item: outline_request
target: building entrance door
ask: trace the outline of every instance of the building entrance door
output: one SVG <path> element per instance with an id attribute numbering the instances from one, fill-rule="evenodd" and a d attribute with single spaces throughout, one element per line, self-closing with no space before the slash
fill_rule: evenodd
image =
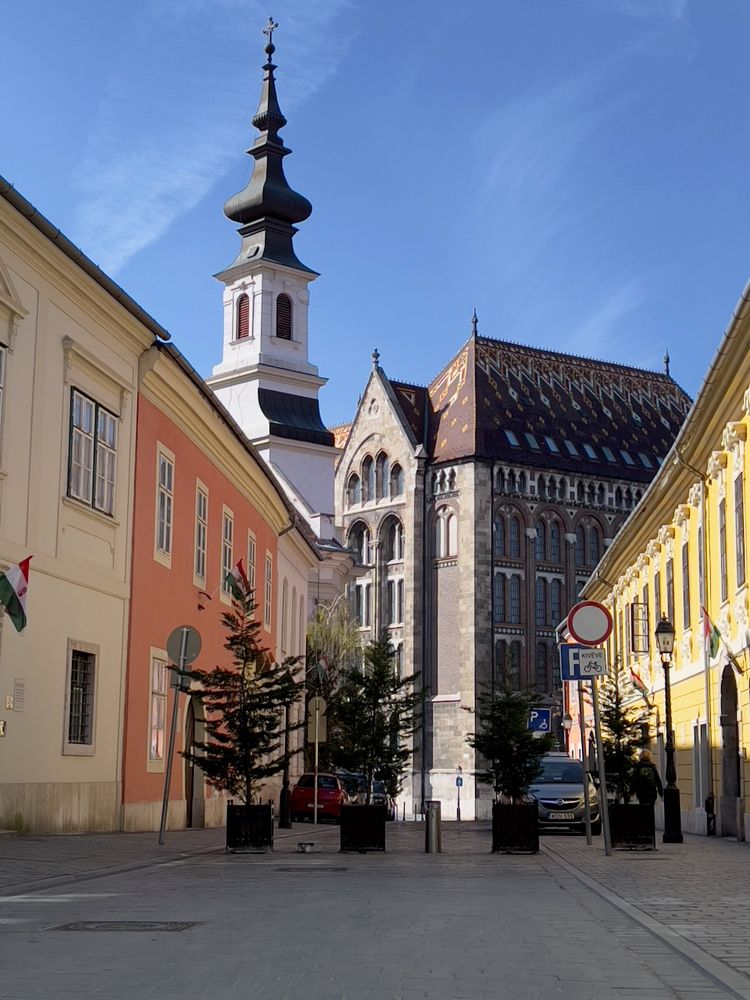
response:
<path id="1" fill-rule="evenodd" d="M 739 736 L 737 717 L 737 706 L 738 698 L 736 682 L 732 666 L 728 664 L 723 671 L 721 685 L 722 768 L 721 803 L 720 820 L 722 836 L 737 836 L 737 799 L 740 794 Z"/>

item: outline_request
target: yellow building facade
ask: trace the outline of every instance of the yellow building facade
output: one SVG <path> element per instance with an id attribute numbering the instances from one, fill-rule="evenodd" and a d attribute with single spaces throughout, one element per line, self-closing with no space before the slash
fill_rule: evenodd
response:
<path id="1" fill-rule="evenodd" d="M 750 744 L 750 705 L 748 701 L 750 631 L 747 546 L 748 479 L 750 475 L 747 440 L 750 423 L 750 283 L 742 295 L 684 426 L 643 498 L 612 543 L 581 594 L 583 599 L 602 601 L 612 612 L 614 627 L 608 646 L 610 671 L 616 663 L 632 679 L 640 679 L 646 687 L 654 758 L 664 776 L 666 732 L 664 671 L 653 632 L 663 614 L 676 628 L 670 672 L 672 716 L 683 831 L 705 833 L 711 808 L 715 809 L 717 834 L 743 839 L 750 834 L 750 768 L 747 761 Z"/>

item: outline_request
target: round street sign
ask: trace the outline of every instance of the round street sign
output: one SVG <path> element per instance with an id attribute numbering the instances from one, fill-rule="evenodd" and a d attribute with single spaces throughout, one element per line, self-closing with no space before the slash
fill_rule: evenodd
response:
<path id="1" fill-rule="evenodd" d="M 613 625 L 611 614 L 605 606 L 596 601 L 583 601 L 575 605 L 568 614 L 567 624 L 571 637 L 578 643 L 591 646 L 596 646 L 605 642 L 611 633 Z"/>
<path id="2" fill-rule="evenodd" d="M 312 717 L 317 713 L 320 717 L 326 712 L 327 706 L 325 699 L 319 696 L 317 696 L 310 699 L 308 703 L 308 714 Z"/>
<path id="3" fill-rule="evenodd" d="M 181 653 L 183 653 L 183 663 L 188 664 L 193 662 L 200 652 L 201 648 L 201 637 L 197 630 L 191 626 L 182 626 L 175 628 L 170 634 L 166 646 L 168 655 L 172 663 L 179 666 Z M 183 652 L 183 633 L 187 633 Z"/>

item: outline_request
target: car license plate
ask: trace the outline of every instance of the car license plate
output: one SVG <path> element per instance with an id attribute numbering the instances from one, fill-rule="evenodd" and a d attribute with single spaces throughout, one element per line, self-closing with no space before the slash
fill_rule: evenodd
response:
<path id="1" fill-rule="evenodd" d="M 575 814 L 572 812 L 549 812 L 549 819 L 552 820 L 562 821 L 569 820 L 571 821 L 575 819 Z"/>

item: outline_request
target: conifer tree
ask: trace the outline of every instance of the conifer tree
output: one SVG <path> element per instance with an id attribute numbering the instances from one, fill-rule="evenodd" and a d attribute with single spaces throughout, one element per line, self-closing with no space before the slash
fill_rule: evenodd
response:
<path id="1" fill-rule="evenodd" d="M 366 804 L 370 803 L 374 779 L 382 780 L 390 794 L 395 795 L 399 791 L 405 765 L 412 752 L 407 742 L 418 729 L 420 722 L 419 708 L 424 696 L 416 687 L 419 674 L 399 678 L 394 668 L 394 649 L 385 635 L 364 648 L 364 664 L 344 669 L 334 725 L 329 731 L 333 765 L 364 775 L 366 785 Z"/>
<path id="2" fill-rule="evenodd" d="M 487 771 L 478 771 L 477 778 L 484 783 L 492 785 L 496 795 L 506 797 L 513 803 L 523 800 L 541 768 L 541 758 L 551 750 L 554 742 L 552 735 L 535 736 L 528 727 L 531 710 L 538 705 L 538 695 L 512 689 L 507 681 L 480 695 L 478 706 L 474 712 L 477 722 L 477 731 L 467 737 L 467 741 L 488 763 Z"/>
<path id="3" fill-rule="evenodd" d="M 648 745 L 648 712 L 638 707 L 636 696 L 640 697 L 638 690 L 626 673 L 618 656 L 613 671 L 604 678 L 600 690 L 602 740 L 608 788 L 616 793 L 617 801 L 628 803 L 631 793 L 631 772 L 637 761 L 638 751 Z"/>
<path id="4" fill-rule="evenodd" d="M 222 619 L 226 634 L 225 648 L 231 652 L 234 666 L 230 667 L 217 666 L 210 670 L 194 668 L 184 672 L 185 676 L 198 682 L 205 710 L 205 739 L 196 743 L 181 755 L 202 769 L 209 783 L 249 804 L 257 797 L 264 781 L 281 770 L 284 765 L 280 726 L 283 706 L 293 703 L 299 695 L 299 679 L 295 675 L 298 658 L 289 658 L 281 664 L 274 662 L 268 650 L 260 642 L 259 634 L 261 627 L 254 614 L 255 607 L 251 592 L 238 592 L 233 598 L 231 611 L 223 612 Z"/>

